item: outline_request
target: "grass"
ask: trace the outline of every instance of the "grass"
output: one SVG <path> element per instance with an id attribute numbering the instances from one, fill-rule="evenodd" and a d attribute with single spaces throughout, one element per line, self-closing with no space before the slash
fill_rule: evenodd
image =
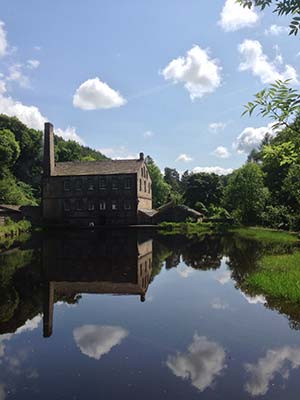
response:
<path id="1" fill-rule="evenodd" d="M 278 298 L 293 302 L 300 302 L 300 251 L 295 251 L 294 253 L 281 255 L 269 255 L 262 258 L 259 264 L 259 268 L 257 272 L 255 272 L 247 277 L 245 282 L 248 287 L 263 294 L 274 298 Z"/>
<path id="2" fill-rule="evenodd" d="M 254 239 L 269 242 L 276 242 L 293 243 L 300 242 L 299 235 L 293 233 L 282 231 L 278 231 L 269 229 L 253 227 L 241 228 L 232 229 L 231 231 L 245 238 Z"/>

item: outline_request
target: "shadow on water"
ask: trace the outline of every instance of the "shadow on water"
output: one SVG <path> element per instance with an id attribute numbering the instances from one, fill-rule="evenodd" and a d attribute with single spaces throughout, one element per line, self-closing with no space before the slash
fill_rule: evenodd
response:
<path id="1" fill-rule="evenodd" d="M 111 294 L 121 296 L 135 296 L 144 302 L 148 288 L 161 272 L 164 265 L 167 271 L 178 267 L 181 262 L 195 270 L 207 271 L 220 269 L 222 259 L 226 258 L 226 263 L 236 288 L 242 291 L 248 296 L 263 295 L 263 293 L 252 293 L 244 284 L 245 278 L 256 270 L 259 259 L 265 254 L 278 254 L 292 252 L 295 247 L 285 244 L 266 244 L 253 240 L 243 239 L 234 235 L 225 235 L 205 236 L 201 239 L 181 236 L 161 236 L 139 230 L 137 231 L 116 231 L 102 232 L 98 231 L 50 232 L 41 236 L 34 242 L 21 243 L 20 247 L 0 253 L 0 334 L 13 333 L 28 320 L 43 312 L 43 331 L 45 337 L 52 336 L 54 305 L 57 301 L 72 304 L 78 303 L 83 294 Z M 291 328 L 299 330 L 300 305 L 288 303 L 284 301 L 267 297 L 265 307 L 275 310 L 288 318 Z"/>

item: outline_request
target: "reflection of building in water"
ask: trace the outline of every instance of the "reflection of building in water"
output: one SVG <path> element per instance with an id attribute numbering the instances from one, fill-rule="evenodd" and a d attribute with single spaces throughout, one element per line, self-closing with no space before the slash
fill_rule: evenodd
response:
<path id="1" fill-rule="evenodd" d="M 139 295 L 142 302 L 145 301 L 145 297 L 151 277 L 152 269 L 152 240 L 138 237 L 137 233 L 111 231 L 104 234 L 96 232 L 76 232 L 69 232 L 65 235 L 45 239 L 43 246 L 43 265 L 45 285 L 44 316 L 44 336 L 49 337 L 52 332 L 53 311 L 55 299 L 74 298 L 79 294 L 85 293 L 100 294 L 131 295 Z"/>

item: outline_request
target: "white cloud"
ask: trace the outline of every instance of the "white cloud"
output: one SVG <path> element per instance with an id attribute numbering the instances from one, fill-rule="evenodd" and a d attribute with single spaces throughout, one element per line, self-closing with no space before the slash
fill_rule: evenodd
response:
<path id="1" fill-rule="evenodd" d="M 253 296 L 249 296 L 242 292 L 241 291 L 242 296 L 246 299 L 249 304 L 265 304 L 267 303 L 266 298 L 262 295 Z"/>
<path id="2" fill-rule="evenodd" d="M 212 301 L 211 306 L 212 308 L 216 310 L 224 310 L 229 308 L 229 305 L 228 304 L 221 301 L 221 299 L 217 298 L 216 298 Z"/>
<path id="3" fill-rule="evenodd" d="M 78 142 L 80 144 L 84 145 L 84 141 L 83 140 L 78 134 L 75 127 L 72 127 L 68 126 L 65 130 L 58 128 L 59 129 L 55 129 L 55 133 L 59 136 L 66 140 L 70 140 Z"/>
<path id="4" fill-rule="evenodd" d="M 218 175 L 227 175 L 232 173 L 234 169 L 230 168 L 224 168 L 217 166 L 213 167 L 195 167 L 192 172 L 195 173 L 202 173 L 200 172 L 209 173 L 214 173 Z"/>
<path id="5" fill-rule="evenodd" d="M 5 81 L 1 80 L 0 81 L 0 95 L 4 95 L 2 94 L 6 93 L 6 85 Z"/>
<path id="6" fill-rule="evenodd" d="M 35 46 L 32 48 L 36 51 L 41 51 L 42 47 L 40 46 Z"/>
<path id="7" fill-rule="evenodd" d="M 280 71 L 278 68 L 278 54 L 273 62 L 269 60 L 268 56 L 264 54 L 262 46 L 260 42 L 256 40 L 246 40 L 237 47 L 243 59 L 239 66 L 239 71 L 245 71 L 250 70 L 254 76 L 258 76 L 263 84 L 267 84 L 272 83 L 277 80 L 285 80 L 290 79 L 292 83 L 298 83 L 297 73 L 294 67 L 290 65 L 286 64 Z"/>
<path id="8" fill-rule="evenodd" d="M 7 81 L 12 81 L 17 82 L 20 86 L 24 88 L 28 88 L 30 87 L 30 83 L 29 78 L 25 75 L 23 74 L 22 67 L 23 67 L 22 64 L 14 64 L 9 67 L 9 73 L 7 77 L 6 76 Z"/>
<path id="9" fill-rule="evenodd" d="M 254 149 L 258 149 L 262 141 L 267 133 L 272 136 L 276 136 L 276 132 L 273 128 L 273 123 L 269 123 L 267 126 L 258 128 L 250 127 L 245 128 L 237 138 L 233 144 L 233 148 L 240 154 L 248 154 Z"/>
<path id="10" fill-rule="evenodd" d="M 27 67 L 30 69 L 37 69 L 40 65 L 40 61 L 35 59 L 31 59 L 27 61 Z"/>
<path id="11" fill-rule="evenodd" d="M 110 158 L 115 159 L 137 159 L 140 157 L 139 156 L 136 152 L 136 154 L 129 152 L 129 150 L 124 146 L 119 146 L 121 147 L 112 148 L 114 147 L 108 148 L 102 148 L 98 149 L 100 152 Z"/>
<path id="12" fill-rule="evenodd" d="M 122 340 L 128 336 L 128 331 L 121 327 L 115 326 L 103 326 L 89 325 L 85 325 L 74 329 L 73 333 L 74 339 L 81 352 L 89 357 L 99 360 L 102 356 L 110 352 L 113 347 L 120 344 Z"/>
<path id="13" fill-rule="evenodd" d="M 44 123 L 47 121 L 46 117 L 42 115 L 38 108 L 34 106 L 27 106 L 18 101 L 14 100 L 13 98 L 4 96 L 0 94 L 0 112 L 9 116 L 15 116 L 21 120 L 25 124 L 29 127 L 36 129 L 43 130 Z"/>
<path id="14" fill-rule="evenodd" d="M 190 162 L 194 159 L 188 155 L 183 153 L 184 154 L 180 154 L 175 161 L 178 162 Z"/>
<path id="15" fill-rule="evenodd" d="M 219 23 L 223 30 L 227 32 L 232 31 L 236 31 L 242 28 L 248 27 L 252 27 L 258 23 L 259 19 L 259 15 L 252 9 L 244 8 L 235 1 L 237 0 L 227 0 L 221 12 Z"/>
<path id="16" fill-rule="evenodd" d="M 143 137 L 146 138 L 150 138 L 154 136 L 154 132 L 150 130 L 147 130 L 149 131 L 145 131 L 143 134 Z"/>
<path id="17" fill-rule="evenodd" d="M 6 35 L 5 26 L 4 22 L 0 21 L 0 57 L 2 57 L 6 55 L 7 53 L 8 45 Z"/>
<path id="18" fill-rule="evenodd" d="M 212 386 L 217 376 L 221 374 L 222 370 L 226 367 L 225 360 L 225 350 L 218 344 L 209 340 L 205 337 L 201 337 L 195 334 L 193 338 L 193 341 L 188 348 L 187 353 L 179 353 L 175 356 L 169 356 L 166 363 L 175 376 L 179 377 L 184 380 L 190 380 L 192 385 L 202 392 L 206 389 Z"/>
<path id="19" fill-rule="evenodd" d="M 276 374 L 281 375 L 283 379 L 288 380 L 291 369 L 296 369 L 300 367 L 300 348 L 294 348 L 287 346 L 274 350 L 268 350 L 265 357 L 259 359 L 256 364 L 246 364 L 245 367 L 246 371 L 250 374 L 250 378 L 245 386 L 245 390 L 253 396 L 264 395 L 268 392 L 270 384 L 274 379 Z"/>
<path id="20" fill-rule="evenodd" d="M 203 97 L 206 94 L 214 92 L 221 84 L 221 68 L 217 60 L 210 58 L 209 52 L 196 45 L 195 44 L 187 53 L 186 57 L 180 57 L 171 61 L 162 72 L 162 74 L 166 80 L 170 80 L 176 83 L 182 82 L 189 93 L 192 100 Z"/>
<path id="21" fill-rule="evenodd" d="M 176 268 L 177 273 L 183 278 L 185 279 L 192 275 L 194 273 L 194 269 L 185 265 L 180 265 L 180 266 Z"/>
<path id="22" fill-rule="evenodd" d="M 73 97 L 73 105 L 78 108 L 85 110 L 107 109 L 117 107 L 124 105 L 127 101 L 123 98 L 119 92 L 111 88 L 105 83 L 101 81 L 97 76 L 96 78 L 87 80 L 79 86 L 75 93 Z"/>
<path id="23" fill-rule="evenodd" d="M 284 26 L 280 26 L 275 24 L 272 24 L 269 28 L 265 30 L 265 34 L 267 35 L 278 36 L 282 34 L 287 33 L 289 32 L 289 28 Z"/>
<path id="24" fill-rule="evenodd" d="M 221 122 L 215 122 L 210 124 L 209 125 L 209 130 L 214 133 L 217 133 L 224 130 L 227 125 L 227 123 Z"/>
<path id="25" fill-rule="evenodd" d="M 214 151 L 213 153 L 216 157 L 221 158 L 228 158 L 230 157 L 230 153 L 226 147 L 222 146 L 218 146 Z"/>
<path id="26" fill-rule="evenodd" d="M 220 284 L 224 285 L 230 282 L 231 278 L 231 272 L 229 271 L 225 271 L 223 272 L 216 277 L 216 279 Z"/>

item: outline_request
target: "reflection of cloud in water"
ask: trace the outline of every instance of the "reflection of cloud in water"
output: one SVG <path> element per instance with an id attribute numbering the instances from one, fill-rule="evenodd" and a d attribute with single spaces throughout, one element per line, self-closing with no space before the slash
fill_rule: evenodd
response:
<path id="1" fill-rule="evenodd" d="M 115 346 L 120 344 L 124 338 L 128 337 L 128 331 L 121 327 L 115 326 L 105 326 L 89 325 L 85 325 L 74 329 L 73 333 L 74 339 L 81 352 L 89 357 L 99 360 L 103 355 L 109 353 L 111 349 Z"/>
<path id="2" fill-rule="evenodd" d="M 192 273 L 193 275 L 194 269 L 185 265 L 181 265 L 177 267 L 177 271 L 180 276 L 184 278 L 188 278 Z"/>
<path id="3" fill-rule="evenodd" d="M 221 273 L 216 277 L 216 279 L 220 284 L 224 285 L 230 282 L 231 278 L 231 272 L 229 271 L 225 271 Z"/>
<path id="4" fill-rule="evenodd" d="M 242 296 L 246 299 L 249 304 L 266 304 L 266 299 L 263 295 L 251 296 L 244 294 L 246 293 L 241 292 Z"/>
<path id="5" fill-rule="evenodd" d="M 213 384 L 214 380 L 226 366 L 225 363 L 225 350 L 218 344 L 209 340 L 205 337 L 201 337 L 195 334 L 193 338 L 193 341 L 188 348 L 187 353 L 179 353 L 175 356 L 168 356 L 167 365 L 177 377 L 184 379 L 190 379 L 193 386 L 202 392 Z"/>
<path id="6" fill-rule="evenodd" d="M 224 310 L 229 308 L 229 305 L 226 303 L 222 302 L 222 300 L 218 298 L 216 298 L 212 301 L 211 306 L 212 308 L 218 310 Z"/>
<path id="7" fill-rule="evenodd" d="M 28 331 L 32 331 L 37 328 L 40 322 L 41 322 L 42 316 L 39 314 L 31 320 L 27 320 L 24 325 L 18 328 L 15 333 L 11 333 L 0 335 L 0 357 L 3 357 L 5 352 L 5 346 L 4 342 L 10 340 L 14 335 L 22 333 Z"/>
<path id="8" fill-rule="evenodd" d="M 245 364 L 246 371 L 250 374 L 250 378 L 245 386 L 245 390 L 253 396 L 264 395 L 268 392 L 270 383 L 275 377 L 276 373 L 281 375 L 286 381 L 289 377 L 290 369 L 295 369 L 300 367 L 300 348 L 294 348 L 287 346 L 274 350 L 268 350 L 264 358 L 260 358 L 256 364 Z"/>

